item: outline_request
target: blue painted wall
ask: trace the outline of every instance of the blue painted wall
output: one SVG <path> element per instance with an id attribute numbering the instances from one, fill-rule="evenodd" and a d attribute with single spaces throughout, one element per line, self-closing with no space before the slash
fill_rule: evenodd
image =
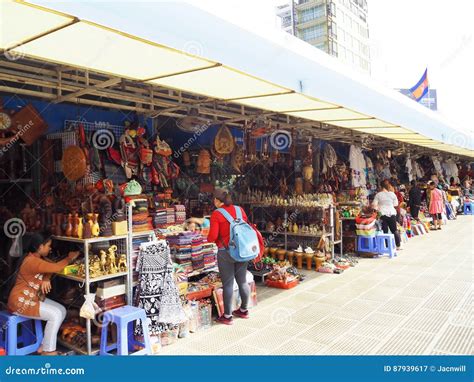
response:
<path id="1" fill-rule="evenodd" d="M 60 104 L 53 104 L 49 102 L 25 97 L 21 97 L 14 95 L 1 95 L 4 109 L 9 110 L 19 110 L 30 102 L 39 112 L 48 125 L 48 133 L 58 132 L 63 130 L 65 120 L 84 120 L 88 122 L 107 122 L 114 125 L 123 125 L 126 120 L 133 121 L 136 115 L 134 112 L 127 112 L 116 110 L 110 110 L 91 106 L 70 104 L 66 103 Z M 151 126 L 151 120 L 145 121 L 143 117 L 139 117 L 140 122 Z"/>

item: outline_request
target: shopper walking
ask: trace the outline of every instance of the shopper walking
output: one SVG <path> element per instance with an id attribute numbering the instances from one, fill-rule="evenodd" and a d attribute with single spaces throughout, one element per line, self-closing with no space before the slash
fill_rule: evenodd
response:
<path id="1" fill-rule="evenodd" d="M 442 191 L 438 189 L 433 181 L 428 182 L 429 202 L 429 212 L 433 220 L 434 230 L 441 230 L 442 220 L 442 214 L 445 213 L 445 208 L 443 195 Z"/>
<path id="2" fill-rule="evenodd" d="M 373 203 L 373 207 L 378 210 L 381 216 L 382 226 L 384 233 L 388 233 L 388 229 L 394 235 L 397 249 L 400 249 L 401 239 L 397 227 L 397 212 L 395 208 L 398 206 L 398 200 L 394 192 L 389 190 L 393 189 L 388 179 L 382 182 L 382 190 L 376 194 Z"/>
<path id="3" fill-rule="evenodd" d="M 45 297 L 51 290 L 51 285 L 50 280 L 52 273 L 59 272 L 79 255 L 79 252 L 70 252 L 66 258 L 56 263 L 44 260 L 50 254 L 52 241 L 50 236 L 45 238 L 39 234 L 35 234 L 30 238 L 30 242 L 27 245 L 27 250 L 23 258 L 19 261 L 12 289 L 9 295 L 8 308 L 12 313 L 22 316 L 40 319 L 46 321 L 46 325 L 42 344 L 38 352 L 44 355 L 57 355 L 56 348 L 56 344 L 58 332 L 63 321 L 66 316 L 66 309 L 60 304 L 52 300 Z"/>
<path id="4" fill-rule="evenodd" d="M 230 224 L 221 212 L 216 210 L 211 214 L 210 223 L 210 230 L 208 236 L 208 241 L 216 243 L 218 247 L 218 253 L 217 257 L 220 276 L 223 285 L 224 313 L 216 321 L 223 324 L 229 325 L 233 324 L 233 316 L 241 318 L 249 318 L 248 305 L 250 294 L 250 289 L 246 278 L 248 262 L 238 262 L 233 259 L 229 252 Z M 245 222 L 249 222 L 247 216 L 244 210 L 240 207 L 232 204 L 230 193 L 223 189 L 215 189 L 214 194 L 214 204 L 217 209 L 222 208 L 235 219 L 237 216 L 237 209 L 241 211 L 242 218 Z M 232 312 L 234 279 L 236 280 L 238 286 L 241 299 L 241 307 Z"/>
<path id="5" fill-rule="evenodd" d="M 420 217 L 418 217 L 421 204 L 422 194 L 421 190 L 418 186 L 416 180 L 412 180 L 411 183 L 411 188 L 409 192 L 409 201 L 408 201 L 410 209 L 410 213 L 413 218 L 414 219 L 418 221 Z"/>

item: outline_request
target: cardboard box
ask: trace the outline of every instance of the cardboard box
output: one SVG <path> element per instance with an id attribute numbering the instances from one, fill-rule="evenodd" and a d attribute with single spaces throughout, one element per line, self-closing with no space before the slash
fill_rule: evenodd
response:
<path id="1" fill-rule="evenodd" d="M 117 236 L 118 235 L 126 235 L 128 232 L 128 228 L 127 221 L 123 221 L 119 222 L 112 222 L 112 227 L 113 235 Z"/>
<path id="2" fill-rule="evenodd" d="M 120 284 L 122 285 L 118 285 L 104 288 L 97 288 L 96 292 L 96 296 L 101 299 L 105 299 L 116 296 L 122 295 L 126 293 L 126 289 L 124 284 Z"/>

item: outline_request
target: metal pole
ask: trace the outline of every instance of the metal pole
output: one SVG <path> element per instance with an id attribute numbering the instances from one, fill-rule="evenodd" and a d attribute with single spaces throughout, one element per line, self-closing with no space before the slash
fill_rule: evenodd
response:
<path id="1" fill-rule="evenodd" d="M 127 216 L 128 232 L 128 236 L 126 240 L 127 242 L 127 258 L 128 270 L 126 278 L 127 278 L 127 304 L 132 306 L 133 294 L 133 270 L 132 263 L 133 241 L 132 218 L 132 207 L 130 203 L 127 206 Z"/>
<path id="2" fill-rule="evenodd" d="M 334 256 L 334 216 L 334 207 L 332 204 L 330 207 L 330 219 L 331 237 L 331 257 L 333 260 Z"/>
<path id="3" fill-rule="evenodd" d="M 87 296 L 90 292 L 90 286 L 89 263 L 89 244 L 87 240 L 85 240 L 84 245 L 84 250 L 85 272 L 85 293 Z M 87 318 L 86 323 L 87 345 L 87 354 L 90 355 L 92 354 L 91 339 L 91 320 Z"/>

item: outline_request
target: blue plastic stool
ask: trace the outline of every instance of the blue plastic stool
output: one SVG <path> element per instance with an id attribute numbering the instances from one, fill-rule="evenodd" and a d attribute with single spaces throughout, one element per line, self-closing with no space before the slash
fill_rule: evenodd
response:
<path id="1" fill-rule="evenodd" d="M 394 235 L 390 233 L 384 234 L 386 233 L 381 233 L 376 236 L 377 240 L 377 252 L 381 255 L 387 255 L 391 258 L 397 255 L 396 252 L 396 244 Z"/>
<path id="2" fill-rule="evenodd" d="M 466 215 L 474 215 L 474 203 L 470 202 L 466 202 L 464 203 L 463 214 Z"/>
<path id="3" fill-rule="evenodd" d="M 375 235 L 371 236 L 362 236 L 358 235 L 357 238 L 357 251 L 362 252 L 376 253 L 377 251 L 377 244 L 376 237 Z"/>
<path id="4" fill-rule="evenodd" d="M 43 332 L 41 320 L 37 320 L 12 314 L 5 311 L 0 311 L 0 346 L 5 348 L 7 355 L 27 355 L 36 352 L 40 347 L 43 340 Z M 18 329 L 20 329 L 20 333 L 18 333 Z"/>
<path id="5" fill-rule="evenodd" d="M 145 312 L 143 309 L 127 305 L 122 307 L 107 311 L 104 315 L 101 336 L 100 355 L 112 355 L 111 350 L 117 350 L 117 355 L 147 355 L 152 354 L 149 336 L 147 320 Z M 141 320 L 143 332 L 144 344 L 134 339 L 133 324 L 137 319 Z M 108 325 L 111 323 L 115 323 L 117 327 L 117 342 L 110 345 L 107 344 Z M 132 353 L 134 346 L 138 346 L 143 347 L 143 349 Z"/>

